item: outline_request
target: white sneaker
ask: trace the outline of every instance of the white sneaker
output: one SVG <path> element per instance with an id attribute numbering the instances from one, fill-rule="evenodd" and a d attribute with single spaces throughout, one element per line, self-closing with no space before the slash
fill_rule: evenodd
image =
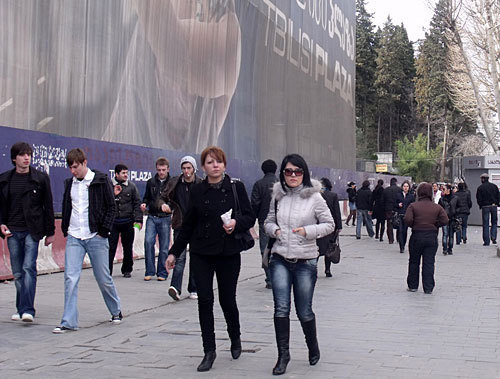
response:
<path id="1" fill-rule="evenodd" d="M 34 318 L 33 315 L 27 313 L 23 313 L 21 319 L 24 322 L 33 322 Z"/>
<path id="2" fill-rule="evenodd" d="M 198 296 L 196 292 L 192 292 L 191 294 L 190 292 L 189 298 L 194 300 L 198 299 Z"/>
<path id="3" fill-rule="evenodd" d="M 170 285 L 168 292 L 168 293 L 172 298 L 173 299 L 177 301 L 180 300 L 180 296 L 179 293 L 175 287 L 171 286 Z"/>
<path id="4" fill-rule="evenodd" d="M 11 320 L 15 321 L 19 321 L 21 320 L 21 316 L 17 313 L 15 315 L 14 313 L 11 317 Z"/>

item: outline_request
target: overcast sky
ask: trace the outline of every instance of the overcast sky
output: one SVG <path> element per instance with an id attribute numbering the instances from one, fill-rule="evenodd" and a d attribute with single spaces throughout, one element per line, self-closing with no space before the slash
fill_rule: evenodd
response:
<path id="1" fill-rule="evenodd" d="M 403 23 L 408 32 L 409 38 L 413 42 L 424 37 L 425 29 L 427 31 L 434 11 L 428 6 L 429 1 L 433 3 L 436 1 L 420 0 L 367 0 L 367 8 L 368 12 L 373 14 L 373 23 L 377 26 L 382 26 L 389 14 L 393 23 L 399 25 Z"/>

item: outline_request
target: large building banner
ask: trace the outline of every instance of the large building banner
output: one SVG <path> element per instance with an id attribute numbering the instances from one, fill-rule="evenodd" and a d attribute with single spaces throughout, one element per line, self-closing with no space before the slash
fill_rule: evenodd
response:
<path id="1" fill-rule="evenodd" d="M 213 144 L 223 147 L 231 158 L 252 162 L 273 158 L 279 161 L 288 152 L 299 152 L 312 165 L 352 170 L 355 166 L 354 104 L 355 54 L 355 0 L 0 0 L 0 125 L 65 136 L 164 149 L 194 154 Z"/>

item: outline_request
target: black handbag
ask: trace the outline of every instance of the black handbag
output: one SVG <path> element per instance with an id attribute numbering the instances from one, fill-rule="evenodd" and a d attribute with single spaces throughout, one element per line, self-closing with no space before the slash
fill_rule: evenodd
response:
<path id="1" fill-rule="evenodd" d="M 244 251 L 248 250 L 254 247 L 255 241 L 249 230 L 246 230 L 241 232 L 235 232 L 234 237 L 240 246 L 243 252 Z M 236 190 L 235 181 L 231 180 L 231 183 L 235 205 L 234 214 L 240 216 L 242 215 L 237 192 Z"/>
<path id="2" fill-rule="evenodd" d="M 339 243 L 339 233 L 340 232 L 336 231 L 331 234 L 333 234 L 333 238 L 329 240 L 328 246 L 325 253 L 325 257 L 329 260 L 334 264 L 338 264 L 340 261 L 340 255 L 341 251 Z"/>
<path id="3" fill-rule="evenodd" d="M 262 257 L 262 268 L 266 270 L 269 266 L 269 264 L 272 252 L 272 248 L 274 245 L 277 239 L 275 238 L 269 238 L 268 242 L 264 250 Z M 277 202 L 275 199 L 274 204 L 275 216 L 277 213 Z M 277 215 L 275 219 L 277 220 Z"/>
<path id="4" fill-rule="evenodd" d="M 393 212 L 391 219 L 392 223 L 393 229 L 399 229 L 401 221 L 401 218 L 398 212 Z"/>

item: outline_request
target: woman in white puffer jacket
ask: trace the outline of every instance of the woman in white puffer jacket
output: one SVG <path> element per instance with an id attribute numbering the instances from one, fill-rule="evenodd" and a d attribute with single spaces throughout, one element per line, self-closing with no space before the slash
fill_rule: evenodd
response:
<path id="1" fill-rule="evenodd" d="M 273 246 L 269 267 L 274 301 L 274 321 L 278 352 L 278 360 L 273 370 L 273 375 L 283 375 L 290 359 L 289 348 L 291 293 L 293 287 L 295 308 L 303 329 L 309 352 L 309 363 L 315 365 L 320 357 L 316 331 L 315 315 L 312 309 L 312 301 L 317 275 L 318 248 L 315 240 L 334 232 L 334 223 L 330 210 L 320 193 L 321 185 L 319 181 L 310 178 L 308 165 L 298 153 L 285 156 L 280 169 L 280 181 L 274 185 L 270 211 L 264 225 L 266 234 L 277 239 Z M 277 214 L 274 206 L 277 201 Z"/>

